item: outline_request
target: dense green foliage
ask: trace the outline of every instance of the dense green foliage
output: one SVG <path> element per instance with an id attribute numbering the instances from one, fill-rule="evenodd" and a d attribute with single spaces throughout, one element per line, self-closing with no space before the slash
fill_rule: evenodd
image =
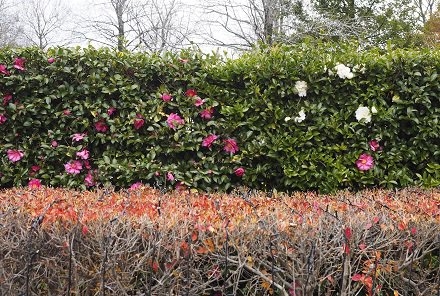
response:
<path id="1" fill-rule="evenodd" d="M 0 52 L 0 63 L 6 66 L 10 75 L 0 73 L 0 94 L 12 94 L 12 99 L 0 105 L 0 114 L 4 116 L 0 126 L 1 186 L 6 187 L 27 184 L 30 179 L 39 179 L 43 185 L 82 187 L 86 176 L 88 185 L 110 183 L 118 187 L 125 187 L 135 182 L 178 184 L 208 190 L 225 190 L 239 184 L 257 188 L 276 188 L 280 190 L 319 190 L 324 192 L 346 187 L 354 189 L 373 186 L 398 187 L 413 185 L 438 186 L 440 182 L 440 152 L 438 148 L 440 133 L 439 77 L 440 51 L 371 50 L 359 53 L 354 46 L 338 47 L 302 44 L 294 47 L 280 47 L 247 53 L 238 59 L 228 60 L 215 55 L 204 55 L 198 52 L 184 51 L 176 55 L 169 53 L 162 56 L 136 53 L 118 53 L 103 49 L 53 49 L 46 53 L 30 48 L 17 50 L 5 49 Z M 355 164 L 360 154 L 370 154 L 374 160 L 374 167 L 362 172 Z M 361 106 L 378 109 L 369 122 L 356 119 L 355 112 Z M 167 118 L 170 113 L 178 114 L 185 121 L 174 128 L 168 127 Z M 68 174 L 64 165 L 77 159 L 81 166 L 80 174 Z M 225 139 L 235 139 L 239 149 L 235 154 L 224 151 Z M 349 67 L 353 77 L 342 78 L 344 73 L 337 74 L 335 66 L 340 63 Z M 307 95 L 300 97 L 295 87 L 298 80 L 307 82 Z M 218 136 L 210 148 L 202 147 L 202 142 L 210 133 Z M 19 161 L 11 161 L 7 150 L 20 150 L 24 153 Z M 16 57 L 26 59 L 24 72 L 13 67 Z M 185 92 L 192 88 L 205 103 L 200 106 L 195 105 L 197 98 Z M 200 111 L 214 107 L 211 119 L 201 118 Z M 90 152 L 87 162 L 75 154 L 84 149 Z M 380 148 L 370 151 L 369 140 L 378 140 Z M 242 166 L 245 170 L 244 176 L 235 176 L 234 171 Z M 86 133 L 84 139 L 74 142 L 72 135 Z M 173 99 L 168 102 L 160 98 L 163 93 L 170 93 Z M 299 119 L 301 109 L 305 114 L 305 119 Z M 175 179 L 165 178 L 170 172 Z M 50 57 L 56 60 L 52 63 L 47 62 Z M 114 113 L 107 111 L 111 108 L 117 109 Z"/>

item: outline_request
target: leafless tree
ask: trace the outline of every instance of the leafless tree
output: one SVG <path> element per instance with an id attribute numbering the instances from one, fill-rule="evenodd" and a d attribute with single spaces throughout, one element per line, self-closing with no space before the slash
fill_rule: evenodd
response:
<path id="1" fill-rule="evenodd" d="M 51 44 L 61 44 L 68 39 L 66 35 L 67 31 L 65 27 L 70 11 L 68 7 L 65 6 L 61 0 L 23 0 L 22 5 L 22 12 L 20 21 L 24 28 L 24 34 L 26 39 L 32 44 L 37 46 L 42 49 L 44 49 Z"/>
<path id="2" fill-rule="evenodd" d="M 21 45 L 24 43 L 22 37 L 23 31 L 22 27 L 18 24 L 18 17 L 12 9 L 11 3 L 6 0 L 0 0 L 0 46 L 8 46 Z"/>
<path id="3" fill-rule="evenodd" d="M 425 24 L 428 20 L 434 13 L 437 5 L 440 5 L 440 2 L 437 0 L 413 0 L 414 4 L 416 8 L 416 13 L 422 23 Z"/>

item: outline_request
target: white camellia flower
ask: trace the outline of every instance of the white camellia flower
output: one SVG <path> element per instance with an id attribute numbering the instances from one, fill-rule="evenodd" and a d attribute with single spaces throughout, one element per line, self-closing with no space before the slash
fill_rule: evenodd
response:
<path id="1" fill-rule="evenodd" d="M 299 116 L 294 118 L 294 121 L 299 123 L 305 120 L 306 116 L 306 115 L 303 109 L 299 112 L 298 116 L 299 114 Z"/>
<path id="2" fill-rule="evenodd" d="M 378 112 L 375 106 L 374 105 L 371 109 L 371 113 L 376 114 Z"/>
<path id="3" fill-rule="evenodd" d="M 285 117 L 284 121 L 287 122 L 291 120 L 291 117 Z"/>
<path id="4" fill-rule="evenodd" d="M 296 81 L 295 85 L 295 89 L 300 97 L 305 97 L 307 94 L 307 82 L 303 81 Z"/>
<path id="5" fill-rule="evenodd" d="M 335 67 L 335 71 L 336 71 L 338 76 L 342 79 L 350 79 L 354 77 L 354 75 L 351 71 L 349 67 L 348 67 L 343 64 L 337 64 Z"/>
<path id="6" fill-rule="evenodd" d="M 371 121 L 371 115 L 369 107 L 359 106 L 355 113 L 356 118 L 359 122 L 360 121 L 363 119 L 364 119 L 366 123 L 372 122 Z"/>

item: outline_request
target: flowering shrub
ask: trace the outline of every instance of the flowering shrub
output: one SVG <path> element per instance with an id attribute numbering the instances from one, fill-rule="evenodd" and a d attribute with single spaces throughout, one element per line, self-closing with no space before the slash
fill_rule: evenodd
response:
<path id="1" fill-rule="evenodd" d="M 438 186 L 440 182 L 438 140 L 440 136 L 439 113 L 439 78 L 440 57 L 438 51 L 356 51 L 350 46 L 338 48 L 304 44 L 296 47 L 279 47 L 252 52 L 234 60 L 192 51 L 183 51 L 177 54 L 168 53 L 163 56 L 112 52 L 107 49 L 51 49 L 46 53 L 33 49 L 3 49 L 0 53 L 0 96 L 4 98 L 0 108 L 0 181 L 2 187 L 25 186 L 32 180 L 38 180 L 42 185 L 81 187 L 101 186 L 108 183 L 125 189 L 136 183 L 165 185 L 169 187 L 184 186 L 205 190 L 228 190 L 240 184 L 263 189 L 333 191 L 339 188 L 358 189 L 371 186 L 402 187 L 411 185 Z M 359 155 L 369 154 L 375 166 L 359 166 Z M 242 168 L 246 173 L 237 175 L 236 168 Z M 173 176 L 172 180 L 166 177 L 170 171 Z M 33 166 L 42 168 L 33 172 Z"/>

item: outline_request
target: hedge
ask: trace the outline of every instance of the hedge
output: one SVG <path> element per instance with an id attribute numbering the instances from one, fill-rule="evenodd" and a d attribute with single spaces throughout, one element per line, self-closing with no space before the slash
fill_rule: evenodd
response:
<path id="1" fill-rule="evenodd" d="M 360 50 L 352 45 L 340 46 L 317 44 L 303 44 L 292 47 L 283 46 L 259 49 L 234 59 L 228 59 L 216 54 L 205 54 L 192 50 L 177 53 L 151 54 L 120 52 L 90 48 L 77 49 L 57 48 L 44 52 L 34 48 L 0 50 L 0 92 L 4 99 L 0 107 L 0 158 L 1 187 L 9 187 L 29 184 L 83 188 L 108 184 L 121 188 L 139 183 L 170 187 L 185 186 L 206 191 L 230 190 L 240 184 L 261 189 L 334 191 L 340 188 L 359 189 L 371 187 L 397 188 L 416 185 L 430 187 L 440 185 L 440 164 L 439 135 L 440 51 L 388 49 Z"/>

